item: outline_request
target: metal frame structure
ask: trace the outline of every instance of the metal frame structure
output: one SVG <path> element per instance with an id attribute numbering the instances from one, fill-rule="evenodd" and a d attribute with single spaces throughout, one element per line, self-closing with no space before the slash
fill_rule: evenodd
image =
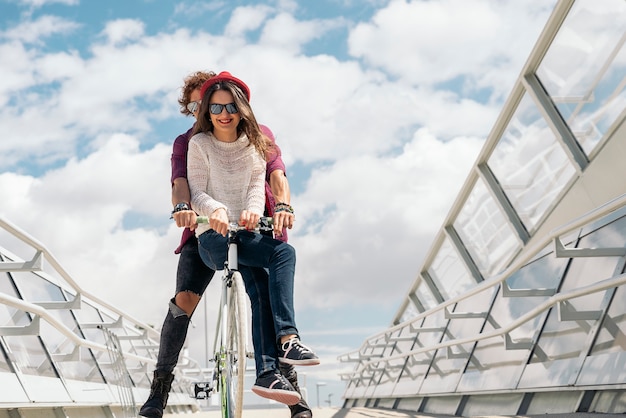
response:
<path id="1" fill-rule="evenodd" d="M 353 371 L 343 374 L 345 406 L 373 406 L 461 416 L 533 414 L 592 411 L 626 413 L 626 276 L 624 272 L 626 261 L 626 87 L 626 4 L 620 0 L 562 0 L 557 3 L 463 187 L 433 243 L 390 328 L 366 339 L 358 350 L 341 356 L 340 361 L 355 364 Z"/>
<path id="2" fill-rule="evenodd" d="M 0 236 L 4 245 L 10 245 L 26 255 L 21 257 L 0 246 L 0 274 L 4 276 L 0 283 L 0 388 L 0 417 L 24 416 L 28 410 L 52 410 L 56 416 L 71 417 L 136 417 L 136 401 L 148 398 L 152 367 L 156 362 L 160 333 L 150 326 L 128 315 L 80 287 L 44 245 L 9 221 L 0 217 Z M 193 381 L 206 378 L 197 363 L 183 355 L 177 367 L 180 372 L 169 397 L 168 410 L 172 412 L 198 411 L 200 405 L 188 394 Z"/>

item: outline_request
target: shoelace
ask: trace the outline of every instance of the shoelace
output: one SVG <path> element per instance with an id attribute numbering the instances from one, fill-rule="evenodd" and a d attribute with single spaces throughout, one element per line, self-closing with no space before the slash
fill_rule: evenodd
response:
<path id="1" fill-rule="evenodd" d="M 282 385 L 282 386 L 286 388 L 290 385 L 288 381 L 283 375 L 279 373 L 275 373 L 274 375 L 276 379 L 272 384 L 272 387 L 278 380 Z"/>
<path id="2" fill-rule="evenodd" d="M 287 351 L 290 346 L 301 353 L 312 353 L 312 350 L 300 342 L 300 340 L 294 338 L 286 342 L 283 346 L 283 351 Z M 285 350 L 285 345 L 287 345 L 287 347 Z"/>

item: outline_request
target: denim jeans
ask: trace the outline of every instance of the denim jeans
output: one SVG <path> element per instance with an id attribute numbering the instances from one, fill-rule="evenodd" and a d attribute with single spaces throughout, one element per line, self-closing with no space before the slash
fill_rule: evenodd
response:
<path id="1" fill-rule="evenodd" d="M 156 370 L 171 373 L 176 365 L 187 334 L 190 317 L 174 303 L 174 298 L 169 303 L 169 307 L 161 331 L 159 350 L 157 360 Z M 176 281 L 176 294 L 183 292 L 192 292 L 199 296 L 203 295 L 214 274 L 214 270 L 209 268 L 200 258 L 196 236 L 192 236 L 183 246 L 179 257 Z"/>
<path id="2" fill-rule="evenodd" d="M 271 370 L 276 371 L 278 367 L 277 353 L 277 344 L 283 335 L 298 334 L 295 322 L 295 317 L 293 305 L 293 290 L 296 258 L 294 248 L 288 244 L 260 234 L 241 230 L 237 235 L 239 269 L 242 275 L 251 302 L 252 312 L 252 330 L 257 376 Z M 222 269 L 227 256 L 227 238 L 210 229 L 199 236 L 199 251 L 201 257 L 208 267 L 215 269 Z M 269 275 L 264 269 L 269 269 Z"/>

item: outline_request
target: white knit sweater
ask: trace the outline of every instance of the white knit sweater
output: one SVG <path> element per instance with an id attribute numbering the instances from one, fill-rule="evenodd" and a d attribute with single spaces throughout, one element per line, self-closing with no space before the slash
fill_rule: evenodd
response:
<path id="1" fill-rule="evenodd" d="M 198 133 L 191 138 L 188 151 L 188 179 L 191 195 L 191 206 L 198 214 L 208 216 L 221 207 L 226 209 L 230 222 L 238 222 L 242 210 L 247 210 L 262 216 L 265 202 L 265 177 L 266 163 L 253 145 L 248 146 L 249 141 L 246 135 L 242 134 L 235 142 L 229 143 L 219 141 L 210 133 Z M 196 230 L 197 236 L 211 228 L 207 224 L 200 224 Z"/>

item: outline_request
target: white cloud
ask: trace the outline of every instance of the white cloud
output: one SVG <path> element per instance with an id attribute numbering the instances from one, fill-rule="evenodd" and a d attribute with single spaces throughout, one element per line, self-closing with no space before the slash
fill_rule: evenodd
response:
<path id="1" fill-rule="evenodd" d="M 427 84 L 431 85 L 452 80 L 459 77 L 466 78 L 467 88 L 496 88 L 499 94 L 507 93 L 553 7 L 554 2 L 535 2 L 531 8 L 528 3 L 504 3 L 493 0 L 464 0 L 418 1 L 394 0 L 386 7 L 379 10 L 370 22 L 360 23 L 352 32 L 349 39 L 350 52 L 371 64 L 417 85 Z"/>
<path id="2" fill-rule="evenodd" d="M 227 36 L 240 36 L 245 35 L 246 32 L 256 30 L 262 25 L 267 16 L 271 11 L 271 7 L 260 5 L 262 6 L 246 7 L 240 7 L 234 10 L 223 33 Z"/>
<path id="3" fill-rule="evenodd" d="M 168 298 L 172 296 L 177 258 L 172 254 L 181 234 L 169 221 L 169 158 L 174 134 L 163 130 L 164 124 L 182 125 L 176 101 L 183 77 L 195 70 L 227 70 L 246 81 L 252 89 L 252 104 L 259 120 L 274 129 L 293 178 L 296 166 L 319 166 L 292 196 L 298 219 L 290 238 L 298 253 L 296 309 L 334 308 L 348 304 L 366 317 L 373 303 L 395 309 L 417 273 L 417 269 L 496 117 L 504 95 L 509 91 L 547 15 L 548 6 L 538 0 L 513 5 L 484 0 L 409 3 L 395 0 L 354 30 L 348 42 L 356 59 L 341 59 L 329 54 L 303 55 L 305 43 L 344 24 L 341 19 L 303 21 L 285 11 L 295 9 L 295 2 L 281 2 L 282 14 L 255 8 L 235 9 L 224 35 L 205 28 L 163 29 L 147 36 L 142 21 L 118 20 L 103 24 L 102 38 L 81 52 L 59 49 L 52 51 L 33 41 L 13 35 L 0 37 L 0 105 L 0 195 L 12 197 L 1 202 L 0 213 L 45 243 L 74 277 L 88 289 L 143 320 L 160 326 Z M 71 22 L 59 19 L 31 39 L 44 39 L 46 35 L 72 29 Z M 244 36 L 231 36 L 235 27 L 262 33 L 257 43 L 247 43 Z M 484 89 L 498 93 L 483 100 L 463 96 Z M 463 77 L 463 90 L 437 84 Z M 322 355 L 331 358 L 346 347 L 327 347 Z M 43 174 L 37 167 L 54 166 Z M 141 220 L 130 225 L 130 215 Z M 25 21 L 23 29 L 36 23 Z"/>
<path id="4" fill-rule="evenodd" d="M 12 28 L 0 33 L 0 38 L 4 38 L 12 40 L 16 40 L 27 43 L 39 43 L 43 41 L 42 38 L 57 34 L 67 34 L 73 32 L 79 28 L 81 24 L 56 16 L 45 15 L 33 21 L 26 21 Z"/>
<path id="5" fill-rule="evenodd" d="M 135 19 L 119 19 L 107 23 L 105 29 L 103 30 L 103 34 L 111 44 L 120 44 L 124 42 L 139 39 L 144 33 L 145 26 L 143 22 Z"/>
<path id="6" fill-rule="evenodd" d="M 207 13 L 217 13 L 224 14 L 220 11 L 228 8 L 229 2 L 224 0 L 220 1 L 215 0 L 210 2 L 187 1 L 183 1 L 176 4 L 174 10 L 174 14 L 189 17 L 194 17 L 203 15 Z"/>
<path id="7" fill-rule="evenodd" d="M 482 145 L 482 139 L 459 137 L 447 142 L 440 141 L 425 129 L 417 132 L 412 141 L 404 146 L 402 153 L 396 156 L 377 158 L 369 156 L 345 159 L 322 171 L 314 172 L 304 193 L 294 197 L 298 227 L 291 239 L 298 252 L 298 306 L 326 307 L 330 306 L 399 303 L 399 290 L 408 288 L 417 274 L 418 265 L 434 237 Z M 317 299 L 309 295 L 325 295 Z"/>
<path id="8" fill-rule="evenodd" d="M 288 13 L 281 13 L 268 21 L 264 28 L 261 36 L 260 43 L 270 46 L 285 49 L 294 54 L 299 53 L 301 48 L 309 42 L 322 37 L 330 30 L 338 28 L 346 25 L 345 19 L 340 18 L 325 20 L 298 21 L 294 16 Z"/>

